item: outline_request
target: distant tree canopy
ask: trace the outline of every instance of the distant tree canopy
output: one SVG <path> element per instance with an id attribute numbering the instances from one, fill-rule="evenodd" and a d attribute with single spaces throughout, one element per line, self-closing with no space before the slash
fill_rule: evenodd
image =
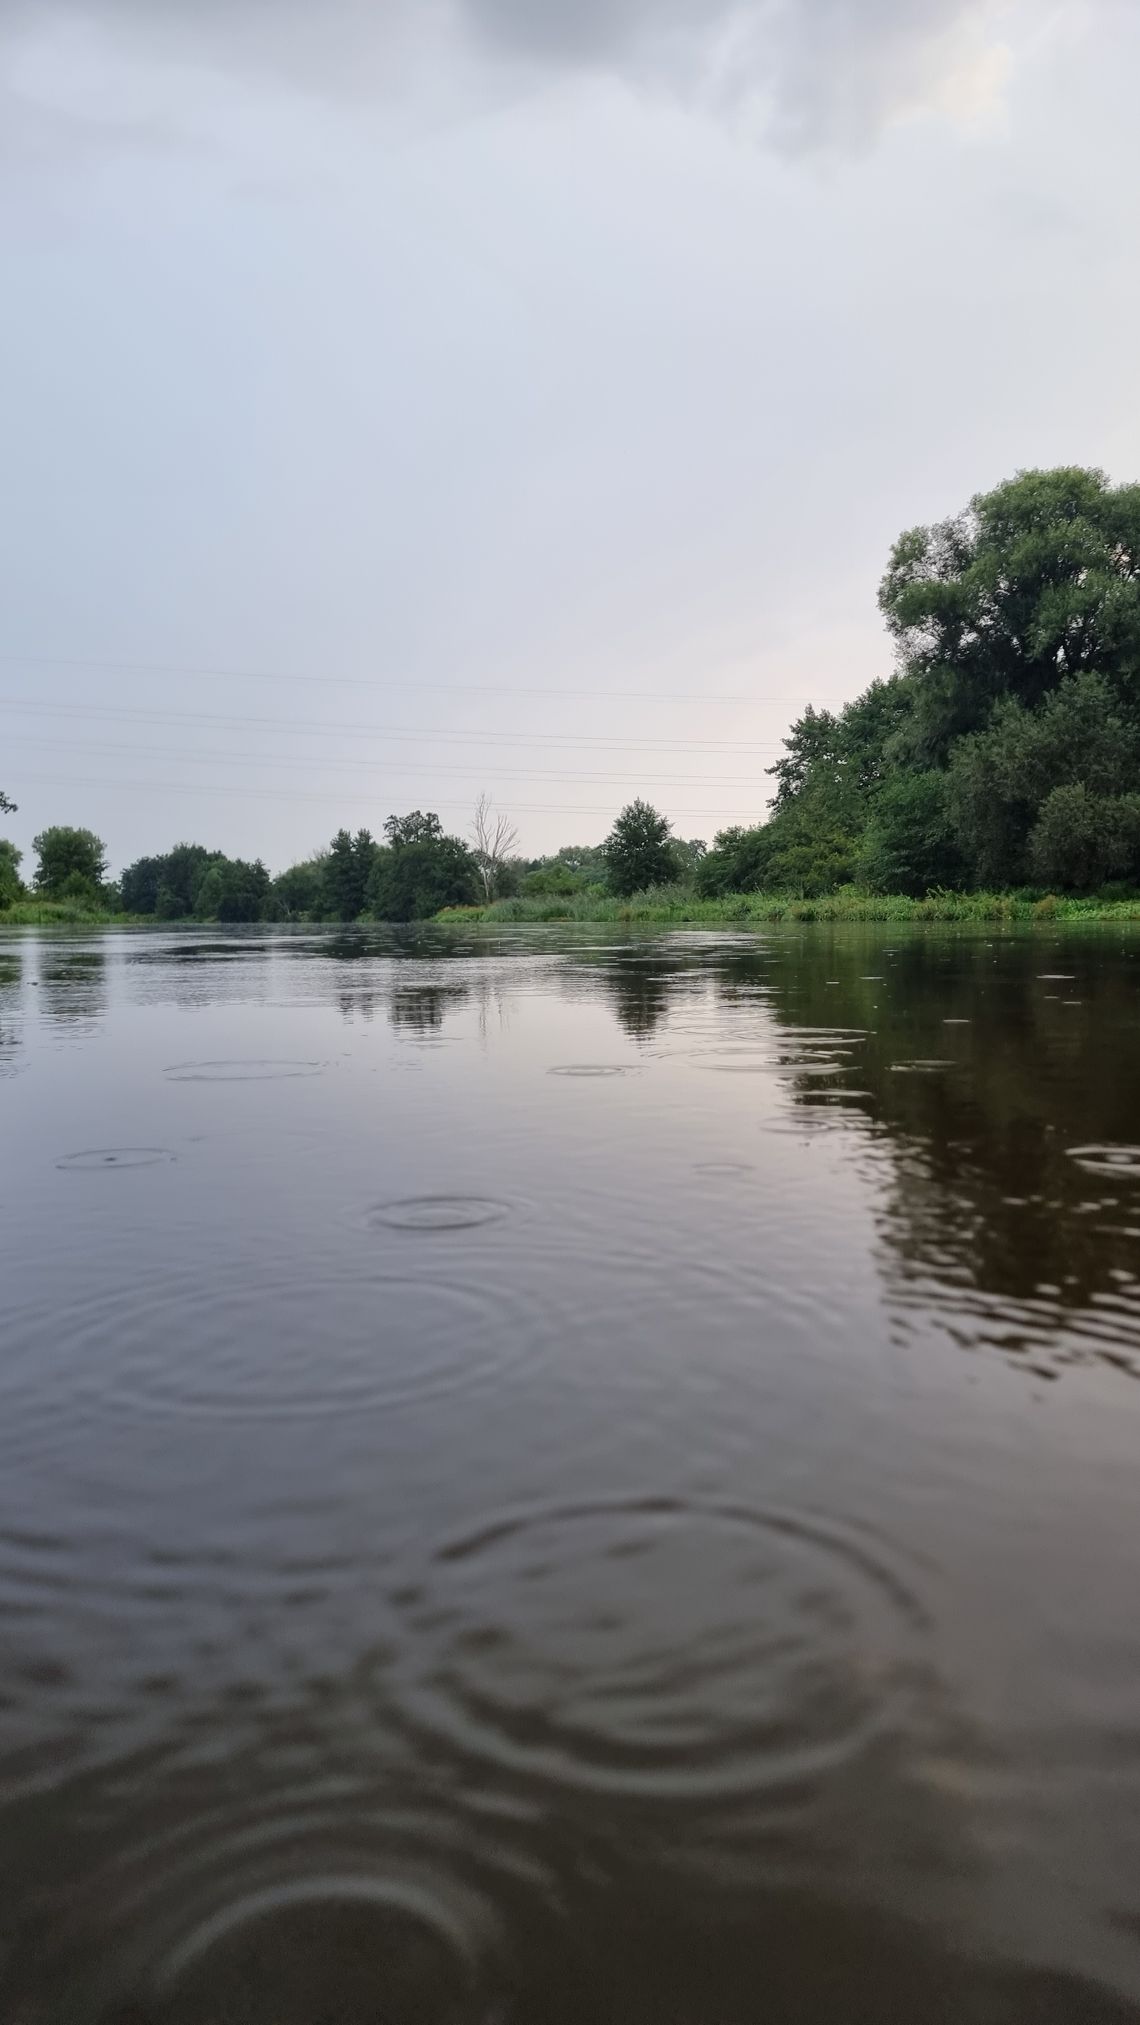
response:
<path id="1" fill-rule="evenodd" d="M 209 868 L 223 861 L 224 854 L 197 844 L 179 843 L 165 854 L 140 859 L 126 869 L 120 879 L 121 903 L 126 912 L 172 920 L 192 917 L 197 913 L 202 886 Z"/>
<path id="2" fill-rule="evenodd" d="M 3 791 L 0 791 L 0 813 L 15 813 L 17 809 L 17 804 L 10 799 Z"/>
<path id="3" fill-rule="evenodd" d="M 327 850 L 286 870 L 274 882 L 264 909 L 279 918 L 334 919 L 349 923 L 362 917 L 398 921 L 426 918 L 446 906 L 469 905 L 480 897 L 481 885 L 476 857 L 463 841 L 445 834 L 437 814 L 415 810 L 406 815 L 391 815 L 383 825 L 385 842 L 379 845 L 366 828 L 353 835 L 343 828 L 336 834 Z"/>
<path id="4" fill-rule="evenodd" d="M 268 906 L 271 884 L 270 875 L 261 860 L 249 861 L 221 857 L 209 866 L 199 888 L 195 911 L 200 918 L 236 923 L 260 921 L 271 912 Z"/>
<path id="5" fill-rule="evenodd" d="M 358 918 L 365 906 L 368 884 L 377 848 L 370 832 L 362 827 L 354 837 L 343 827 L 335 835 L 324 860 L 320 909 L 327 917 L 347 922 Z"/>
<path id="6" fill-rule="evenodd" d="M 22 854 L 15 845 L 6 840 L 0 839 L 0 908 L 8 907 L 21 897 L 24 890 L 19 871 Z"/>
<path id="7" fill-rule="evenodd" d="M 90 829 L 55 826 L 41 831 L 32 841 L 38 860 L 35 876 L 35 887 L 46 898 L 99 898 L 106 873 L 106 853 L 102 841 Z"/>
<path id="8" fill-rule="evenodd" d="M 321 914 L 329 854 L 328 850 L 315 853 L 309 858 L 299 862 L 277 876 L 273 883 L 274 897 L 278 904 L 281 918 L 288 919 L 318 918 Z"/>
<path id="9" fill-rule="evenodd" d="M 671 842 L 671 826 L 668 820 L 639 797 L 621 811 L 602 849 L 610 889 L 619 896 L 627 896 L 650 886 L 675 883 L 679 875 L 679 861 Z"/>
<path id="10" fill-rule="evenodd" d="M 377 851 L 369 878 L 367 894 L 369 913 L 380 920 L 403 921 L 427 918 L 446 907 L 471 905 L 482 896 L 484 889 L 476 856 L 462 839 L 444 834 L 438 816 L 417 811 L 406 817 L 390 817 L 384 826 L 388 846 Z"/>

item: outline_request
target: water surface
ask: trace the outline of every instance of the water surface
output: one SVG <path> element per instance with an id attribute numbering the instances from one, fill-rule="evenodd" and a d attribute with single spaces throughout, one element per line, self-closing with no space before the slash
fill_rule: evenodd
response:
<path id="1" fill-rule="evenodd" d="M 752 2025 L 752 2021 L 1117 2021 L 1140 2013 L 1140 941 L 1116 934 L 834 930 L 816 924 L 759 936 L 560 929 L 7 935 L 0 943 L 0 2018 L 29 2025 Z"/>

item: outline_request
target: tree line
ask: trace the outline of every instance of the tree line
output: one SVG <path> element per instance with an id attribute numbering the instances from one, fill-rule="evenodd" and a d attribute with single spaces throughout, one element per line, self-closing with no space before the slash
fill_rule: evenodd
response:
<path id="1" fill-rule="evenodd" d="M 35 894 L 167 920 L 414 919 L 499 898 L 633 892 L 683 883 L 705 897 L 764 890 L 814 897 L 844 886 L 917 897 L 938 889 L 1102 891 L 1140 884 L 1140 485 L 1113 487 L 1100 470 L 1064 467 L 1024 473 L 973 500 L 960 515 L 903 533 L 892 549 L 878 600 L 896 650 L 897 668 L 836 713 L 808 706 L 789 730 L 766 820 L 720 832 L 711 847 L 673 837 L 668 820 L 640 798 L 624 808 L 605 842 L 527 860 L 517 854 L 515 828 L 480 796 L 469 841 L 446 834 L 432 812 L 388 817 L 382 839 L 341 829 L 325 849 L 272 878 L 265 866 L 187 843 L 128 867 L 116 888 L 107 882 L 104 846 L 90 831 L 55 827 L 36 837 Z M 0 908 L 23 894 L 16 847 L 0 841 Z"/>
<path id="2" fill-rule="evenodd" d="M 159 921 L 206 920 L 233 922 L 373 919 L 404 922 L 521 893 L 539 895 L 577 891 L 590 884 L 625 895 L 647 885 L 676 882 L 699 858 L 704 844 L 685 845 L 671 838 L 669 822 L 644 802 L 634 801 L 619 817 L 603 846 L 564 849 L 551 857 L 527 860 L 517 854 L 515 827 L 481 796 L 476 806 L 471 842 L 445 832 L 437 813 L 417 811 L 388 817 L 379 841 L 366 829 L 338 831 L 328 846 L 273 877 L 261 860 L 245 861 L 195 843 L 179 843 L 167 852 L 138 859 L 114 883 L 108 880 L 104 842 L 89 829 L 55 825 L 34 837 L 36 864 L 30 896 L 20 877 L 21 853 L 11 844 L 0 842 L 0 908 L 26 897 Z"/>

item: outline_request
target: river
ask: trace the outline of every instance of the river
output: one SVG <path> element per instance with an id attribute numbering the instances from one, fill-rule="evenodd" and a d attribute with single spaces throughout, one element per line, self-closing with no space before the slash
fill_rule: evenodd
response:
<path id="1" fill-rule="evenodd" d="M 813 924 L 750 935 L 570 928 L 0 934 L 0 2017 L 12 2025 L 872 2025 L 1095 2025 L 1140 2014 L 1140 936 L 1107 931 L 850 929 Z"/>

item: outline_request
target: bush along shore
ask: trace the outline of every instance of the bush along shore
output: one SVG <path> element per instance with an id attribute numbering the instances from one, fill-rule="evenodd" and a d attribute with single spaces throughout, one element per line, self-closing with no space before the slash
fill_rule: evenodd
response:
<path id="1" fill-rule="evenodd" d="M 483 906 L 446 910 L 436 918 L 445 922 L 632 922 L 746 926 L 786 922 L 877 923 L 1140 923 L 1140 892 L 1130 895 L 1072 896 L 1021 892 L 1003 893 L 938 891 L 919 899 L 898 895 L 874 894 L 852 887 L 812 898 L 792 896 L 785 892 L 747 892 L 704 898 L 694 891 L 670 886 L 619 899 L 603 893 L 562 898 L 508 898 Z"/>

